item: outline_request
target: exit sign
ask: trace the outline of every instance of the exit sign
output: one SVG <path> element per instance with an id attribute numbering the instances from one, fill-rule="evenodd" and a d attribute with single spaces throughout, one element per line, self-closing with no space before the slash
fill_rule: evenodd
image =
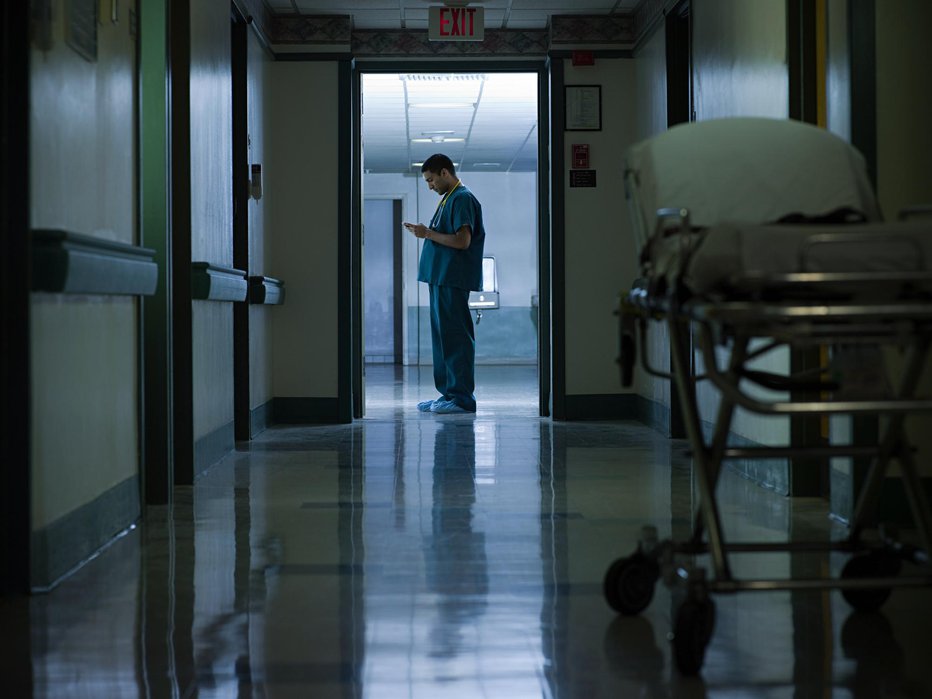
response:
<path id="1" fill-rule="evenodd" d="M 430 6 L 429 11 L 429 41 L 482 41 L 484 37 L 484 7 L 448 6 Z"/>

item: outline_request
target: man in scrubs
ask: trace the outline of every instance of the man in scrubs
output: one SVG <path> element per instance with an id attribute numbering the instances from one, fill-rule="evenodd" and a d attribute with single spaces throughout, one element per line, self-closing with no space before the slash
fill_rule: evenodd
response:
<path id="1" fill-rule="evenodd" d="M 442 197 L 428 227 L 420 223 L 403 223 L 416 237 L 425 240 L 419 263 L 418 280 L 428 284 L 435 387 L 441 393 L 437 399 L 420 402 L 417 410 L 442 414 L 455 413 L 473 413 L 477 410 L 474 394 L 475 334 L 468 302 L 470 290 L 481 290 L 483 249 L 485 237 L 480 203 L 457 177 L 451 158 L 442 154 L 434 154 L 423 163 L 422 174 L 429 188 Z"/>

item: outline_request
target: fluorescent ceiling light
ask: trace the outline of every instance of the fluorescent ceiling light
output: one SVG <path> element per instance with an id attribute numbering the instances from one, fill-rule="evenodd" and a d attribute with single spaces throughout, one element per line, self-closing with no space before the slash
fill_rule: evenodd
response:
<path id="1" fill-rule="evenodd" d="M 475 108 L 475 103 L 455 102 L 434 102 L 430 103 L 411 103 L 409 106 L 413 108 L 433 108 L 444 109 L 467 108 Z"/>
<path id="2" fill-rule="evenodd" d="M 436 136 L 428 138 L 417 138 L 411 139 L 411 143 L 445 143 L 464 142 L 465 138 L 453 137 L 455 138 L 439 136 Z"/>
<path id="3" fill-rule="evenodd" d="M 436 135 L 441 135 L 452 134 L 456 132 L 453 130 L 433 130 L 431 131 L 423 131 L 421 132 L 423 136 Z"/>

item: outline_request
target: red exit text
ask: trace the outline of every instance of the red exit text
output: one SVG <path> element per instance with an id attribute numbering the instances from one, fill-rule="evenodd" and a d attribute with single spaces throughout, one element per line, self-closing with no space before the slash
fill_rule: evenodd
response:
<path id="1" fill-rule="evenodd" d="M 484 39 L 484 8 L 478 7 L 441 7 L 435 6 L 430 8 L 429 17 L 429 39 L 433 41 L 480 41 Z"/>

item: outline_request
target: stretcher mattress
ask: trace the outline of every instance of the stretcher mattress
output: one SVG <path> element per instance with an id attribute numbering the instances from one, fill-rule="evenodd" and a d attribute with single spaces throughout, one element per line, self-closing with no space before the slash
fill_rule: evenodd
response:
<path id="1" fill-rule="evenodd" d="M 691 250 L 676 256 L 676 267 L 666 270 L 678 275 L 689 290 L 696 294 L 707 294 L 734 286 L 740 279 L 775 277 L 788 274 L 812 272 L 846 274 L 874 274 L 882 277 L 886 273 L 932 272 L 932 220 L 917 220 L 908 222 L 829 225 L 748 225 L 724 223 L 692 236 Z M 675 248 L 678 244 L 674 238 L 667 238 L 667 244 Z"/>
<path id="2" fill-rule="evenodd" d="M 641 247 L 656 227 L 656 210 L 664 208 L 685 208 L 689 210 L 693 226 L 706 227 L 729 221 L 758 224 L 772 222 L 794 213 L 813 216 L 844 208 L 858 210 L 871 222 L 881 219 L 861 154 L 842 139 L 823 129 L 789 120 L 747 117 L 712 120 L 680 125 L 631 147 L 626 155 L 625 170 L 627 191 L 632 204 L 636 238 Z"/>
<path id="3" fill-rule="evenodd" d="M 884 224 L 867 176 L 864 158 L 851 145 L 826 130 L 796 121 L 753 117 L 712 120 L 681 125 L 633 146 L 626 155 L 625 171 L 626 189 L 645 275 L 667 288 L 678 282 L 697 295 L 733 287 L 737 280 L 809 272 L 865 274 L 877 281 L 885 273 L 913 273 L 919 276 L 932 272 L 932 219 Z M 688 210 L 690 233 L 682 232 L 683 221 L 673 218 L 668 234 L 656 228 L 658 209 Z M 855 223 L 776 223 L 787 218 L 805 221 L 844 211 Z"/>

